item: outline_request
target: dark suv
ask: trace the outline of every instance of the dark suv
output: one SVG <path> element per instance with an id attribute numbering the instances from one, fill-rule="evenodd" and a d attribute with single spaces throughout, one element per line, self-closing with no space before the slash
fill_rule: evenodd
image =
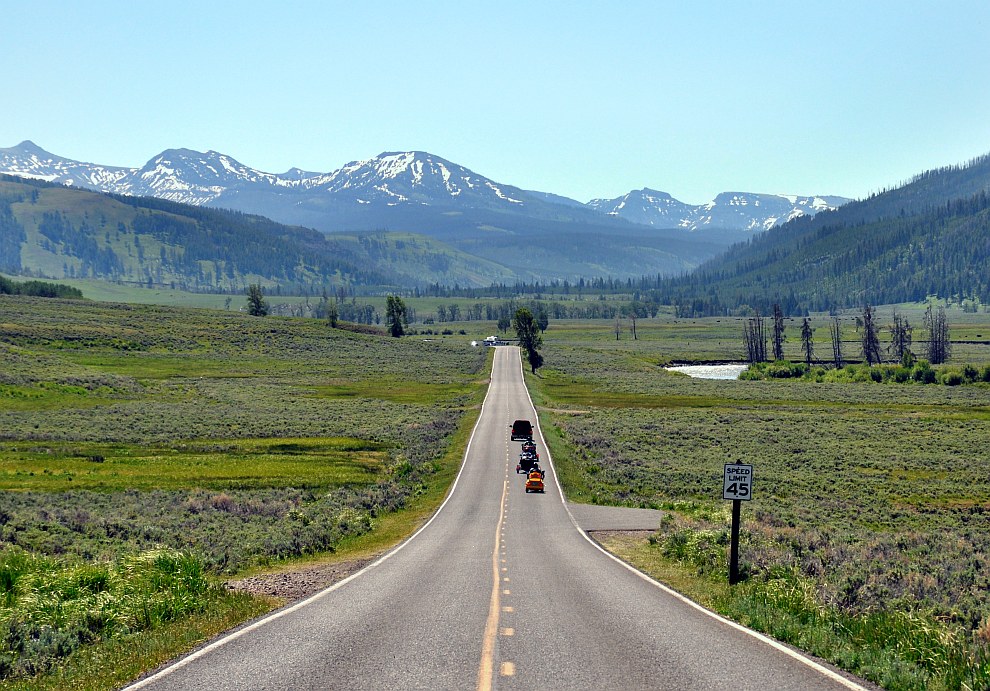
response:
<path id="1" fill-rule="evenodd" d="M 524 440 L 531 440 L 533 436 L 533 427 L 531 422 L 527 420 L 517 420 L 512 424 L 511 435 L 511 441 Z"/>

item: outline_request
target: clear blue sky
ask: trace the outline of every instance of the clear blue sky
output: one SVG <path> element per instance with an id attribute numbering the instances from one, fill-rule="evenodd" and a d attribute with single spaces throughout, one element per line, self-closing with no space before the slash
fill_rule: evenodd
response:
<path id="1" fill-rule="evenodd" d="M 388 150 L 426 150 L 503 183 L 570 196 L 582 201 L 651 186 L 689 203 L 703 203 L 723 191 L 864 196 L 930 168 L 957 163 L 990 152 L 990 1 L 834 0 L 827 2 L 606 2 L 597 1 L 397 2 L 86 2 L 55 1 L 4 3 L 1 62 L 5 92 L 0 113 L 0 148 L 28 139 L 60 156 L 112 165 L 139 166 L 165 148 L 215 149 L 268 173 L 293 167 L 325 172 Z"/>

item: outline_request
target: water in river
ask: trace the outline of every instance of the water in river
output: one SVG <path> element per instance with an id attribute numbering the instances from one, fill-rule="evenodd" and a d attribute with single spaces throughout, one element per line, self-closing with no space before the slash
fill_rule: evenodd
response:
<path id="1" fill-rule="evenodd" d="M 689 365 L 675 366 L 665 368 L 670 371 L 680 372 L 696 378 L 715 379 L 737 379 L 743 370 L 747 368 L 747 364 L 736 364 Z"/>

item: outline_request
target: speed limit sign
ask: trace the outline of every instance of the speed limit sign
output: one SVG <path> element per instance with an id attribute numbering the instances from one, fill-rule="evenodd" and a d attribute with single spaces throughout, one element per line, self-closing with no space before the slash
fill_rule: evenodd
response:
<path id="1" fill-rule="evenodd" d="M 752 500 L 752 465 L 738 464 L 725 464 L 724 469 L 723 500 Z"/>

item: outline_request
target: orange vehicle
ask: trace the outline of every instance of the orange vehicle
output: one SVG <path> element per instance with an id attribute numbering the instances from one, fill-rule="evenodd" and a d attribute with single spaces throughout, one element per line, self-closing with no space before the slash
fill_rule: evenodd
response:
<path id="1" fill-rule="evenodd" d="M 526 492 L 537 492 L 544 493 L 545 489 L 543 475 L 539 470 L 533 470 L 528 475 L 525 487 Z"/>

